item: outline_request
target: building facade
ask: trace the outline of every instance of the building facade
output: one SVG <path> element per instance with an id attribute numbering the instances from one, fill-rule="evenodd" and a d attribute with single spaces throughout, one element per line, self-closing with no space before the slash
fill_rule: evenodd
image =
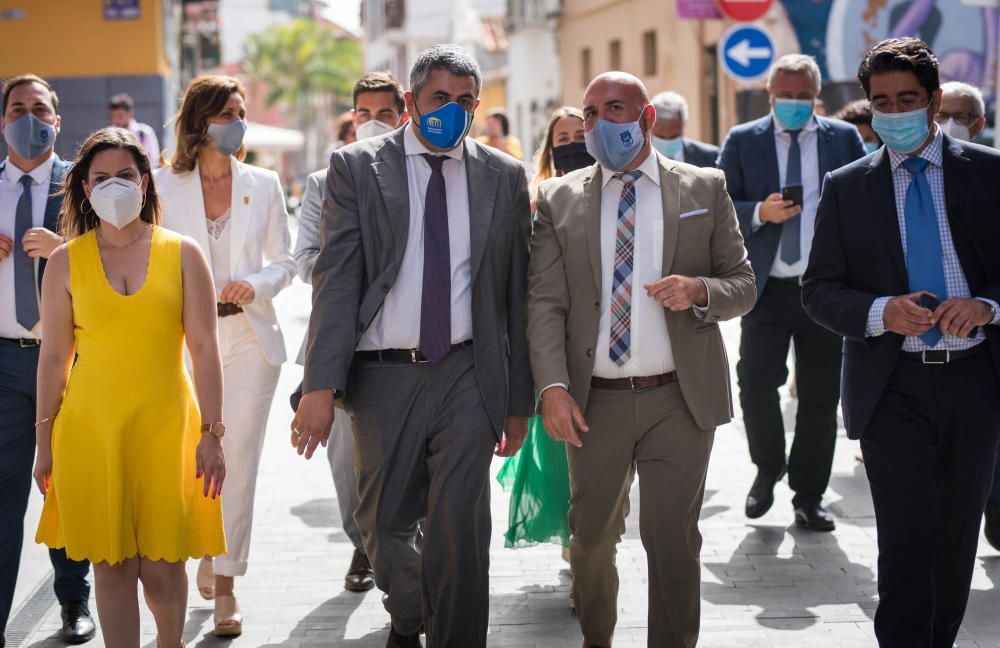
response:
<path id="1" fill-rule="evenodd" d="M 561 0 L 508 0 L 508 33 L 509 43 L 506 107 L 512 131 L 521 141 L 526 161 L 530 160 L 540 145 L 551 113 L 563 103 L 559 58 L 559 44 L 557 38 Z"/>

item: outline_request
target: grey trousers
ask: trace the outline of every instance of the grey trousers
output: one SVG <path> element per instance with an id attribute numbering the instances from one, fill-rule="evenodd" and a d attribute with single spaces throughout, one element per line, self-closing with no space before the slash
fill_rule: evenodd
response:
<path id="1" fill-rule="evenodd" d="M 350 540 L 356 550 L 364 552 L 361 536 L 354 516 L 359 504 L 354 456 L 354 439 L 352 417 L 342 410 L 338 410 L 332 429 L 327 449 L 327 457 L 329 462 L 344 532 Z"/>
<path id="2" fill-rule="evenodd" d="M 403 364 L 358 360 L 349 397 L 355 416 L 355 446 L 360 502 L 356 517 L 378 587 L 387 594 L 386 604 L 395 631 L 412 636 L 424 625 L 428 648 L 485 648 L 488 623 L 489 551 L 491 528 L 489 482 L 489 467 L 497 439 L 480 395 L 471 345 L 451 353 L 437 364 Z"/>

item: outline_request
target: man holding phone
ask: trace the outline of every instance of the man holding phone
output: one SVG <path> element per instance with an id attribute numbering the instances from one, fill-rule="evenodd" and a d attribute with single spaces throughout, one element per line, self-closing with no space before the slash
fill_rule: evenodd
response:
<path id="1" fill-rule="evenodd" d="M 753 311 L 743 318 L 737 378 L 751 458 L 759 471 L 746 499 L 746 516 L 761 518 L 772 507 L 774 485 L 788 472 L 797 525 L 816 531 L 834 530 L 834 520 L 820 505 L 830 477 L 837 427 L 836 410 L 839 399 L 841 338 L 811 321 L 801 305 L 801 281 L 811 250 L 817 205 L 824 175 L 865 155 L 863 141 L 854 126 L 815 115 L 815 106 L 821 87 L 820 71 L 813 57 L 791 53 L 778 59 L 769 72 L 767 87 L 772 112 L 758 120 L 734 127 L 723 144 L 718 164 L 726 176 L 728 189 L 736 208 L 757 285 L 757 302 Z M 786 381 L 789 342 L 794 342 L 799 401 L 794 442 L 786 455 L 784 425 L 778 390 Z"/>

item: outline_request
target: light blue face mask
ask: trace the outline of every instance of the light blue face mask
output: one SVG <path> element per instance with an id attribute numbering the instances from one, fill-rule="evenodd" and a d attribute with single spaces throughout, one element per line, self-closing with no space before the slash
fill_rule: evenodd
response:
<path id="1" fill-rule="evenodd" d="M 683 137 L 679 136 L 674 138 L 667 139 L 653 136 L 653 147 L 661 154 L 670 159 L 675 159 L 683 148 Z"/>
<path id="2" fill-rule="evenodd" d="M 419 131 L 427 141 L 438 149 L 451 150 L 458 146 L 463 140 L 471 127 L 474 113 L 467 111 L 455 102 L 451 102 L 429 113 L 419 115 Z"/>
<path id="3" fill-rule="evenodd" d="M 587 150 L 596 161 L 606 168 L 616 171 L 621 171 L 634 160 L 643 147 L 645 139 L 639 120 L 627 123 L 617 123 L 602 119 L 598 119 L 592 129 L 584 134 Z"/>
<path id="4" fill-rule="evenodd" d="M 876 151 L 881 148 L 881 144 L 874 142 L 865 142 L 864 144 L 866 151 L 866 153 L 870 154 Z"/>
<path id="5" fill-rule="evenodd" d="M 4 138 L 10 148 L 21 158 L 27 160 L 32 160 L 42 155 L 53 147 L 56 137 L 55 127 L 42 121 L 30 113 L 12 122 L 7 122 L 3 130 Z"/>
<path id="6" fill-rule="evenodd" d="M 920 108 L 912 111 L 900 113 L 884 113 L 873 109 L 872 127 L 889 149 L 901 154 L 908 154 L 919 148 L 928 137 L 930 128 L 927 117 L 928 108 Z"/>
<path id="7" fill-rule="evenodd" d="M 799 130 L 806 125 L 813 113 L 814 102 L 811 100 L 804 100 L 781 98 L 776 98 L 774 108 L 774 116 L 786 130 Z"/>
<path id="8" fill-rule="evenodd" d="M 247 128 L 246 122 L 240 118 L 227 123 L 214 123 L 209 125 L 207 131 L 209 137 L 218 151 L 225 156 L 229 156 L 234 154 L 241 148 Z"/>

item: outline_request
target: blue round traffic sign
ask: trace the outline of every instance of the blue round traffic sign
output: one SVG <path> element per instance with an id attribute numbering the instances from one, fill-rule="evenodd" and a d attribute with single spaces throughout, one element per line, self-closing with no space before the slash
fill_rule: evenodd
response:
<path id="1" fill-rule="evenodd" d="M 758 79 L 766 73 L 775 57 L 775 49 L 773 41 L 767 31 L 753 24 L 737 24 L 728 30 L 720 41 L 719 50 L 720 61 L 727 74 L 736 81 L 747 82 Z"/>

